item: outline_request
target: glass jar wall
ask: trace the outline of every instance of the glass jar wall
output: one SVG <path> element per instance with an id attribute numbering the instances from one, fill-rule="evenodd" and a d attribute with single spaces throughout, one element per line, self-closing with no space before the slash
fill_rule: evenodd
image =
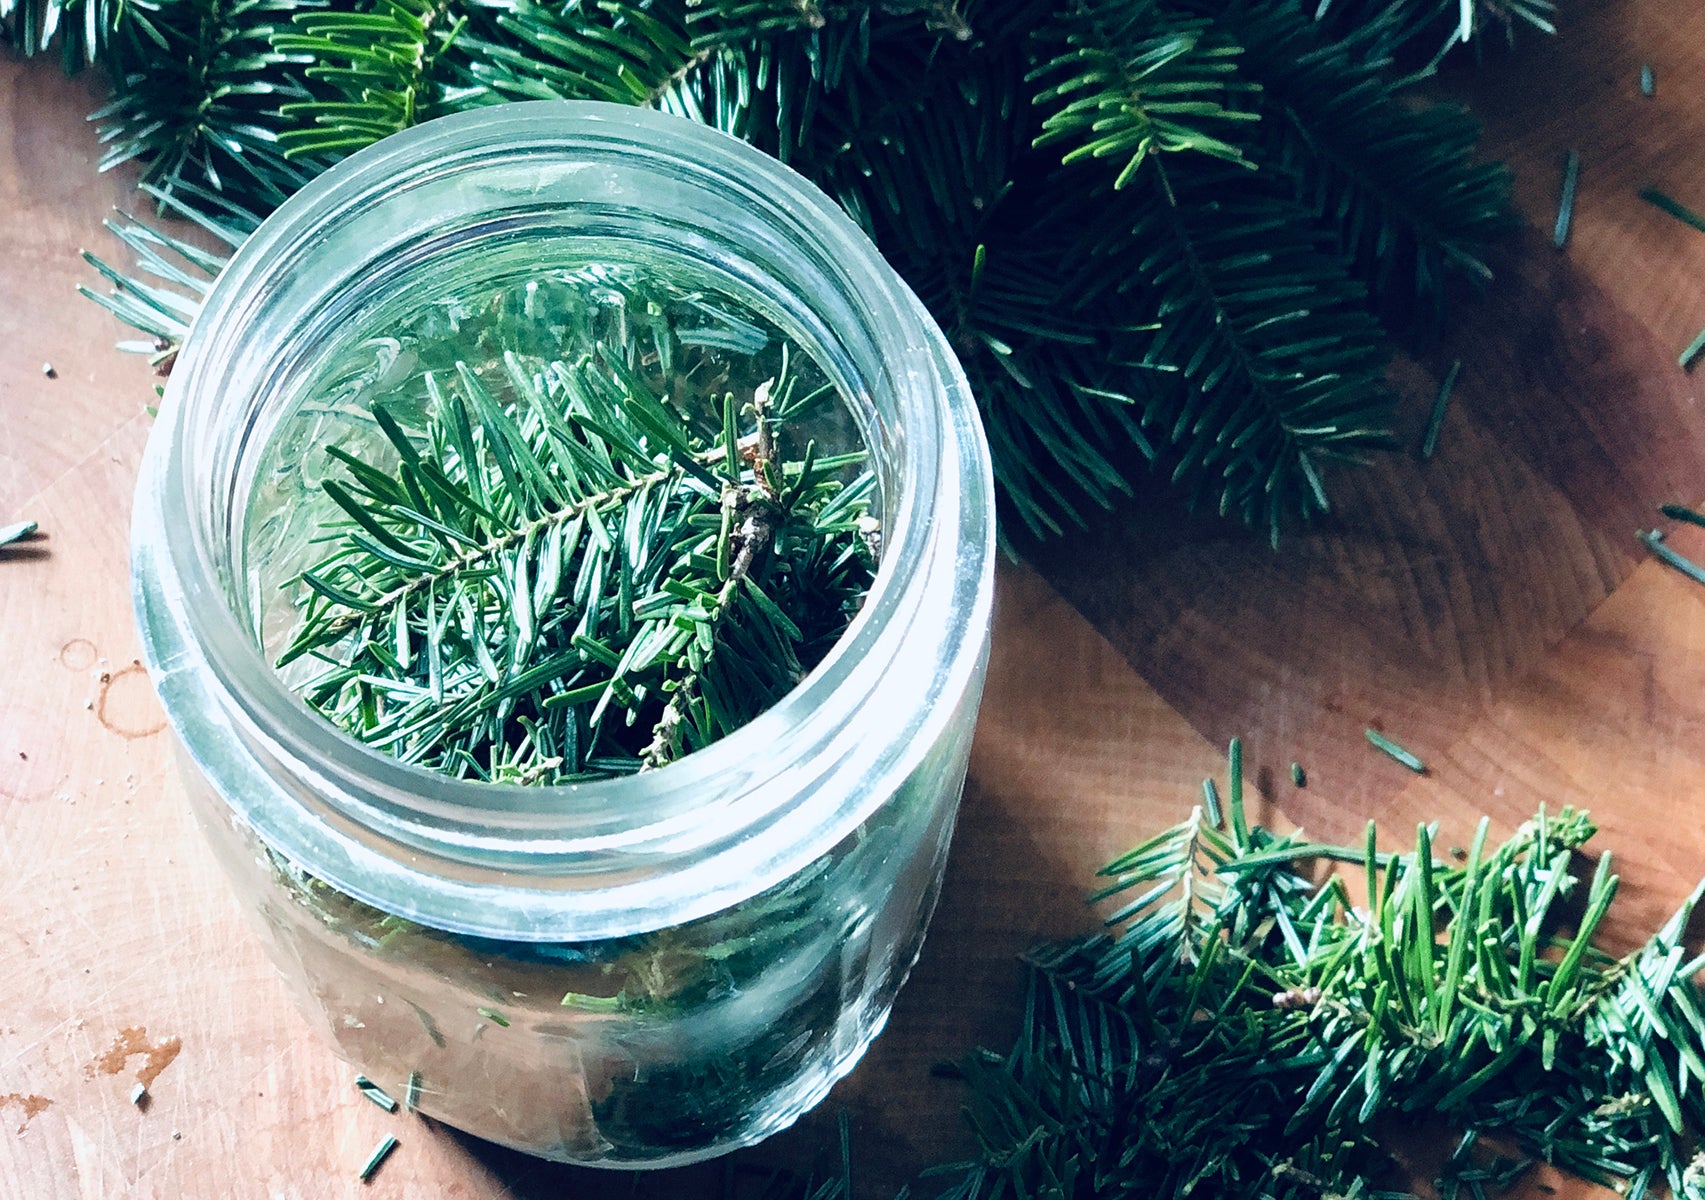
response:
<path id="1" fill-rule="evenodd" d="M 616 1166 L 680 1164 L 747 1144 L 791 1123 L 850 1068 L 880 1028 L 918 950 L 940 881 L 986 661 L 993 549 L 992 489 L 986 448 L 964 380 L 938 329 L 858 230 L 807 182 L 738 142 L 679 119 L 617 106 L 545 103 L 502 106 L 429 123 L 350 158 L 292 199 L 243 247 L 221 278 L 178 361 L 139 482 L 133 544 L 135 599 L 151 671 L 183 748 L 183 773 L 198 817 L 303 1009 L 353 1064 L 422 1111 L 483 1137 L 560 1160 Z M 320 412 L 329 365 L 391 337 L 401 312 L 534 272 L 583 270 L 591 264 L 707 295 L 802 350 L 845 401 L 841 425 L 867 449 L 878 486 L 882 548 L 876 579 L 851 627 L 795 689 L 746 727 L 657 771 L 591 783 L 533 787 L 454 780 L 385 756 L 335 730 L 292 692 L 264 652 L 274 580 L 300 558 L 315 452 L 328 435 Z"/>

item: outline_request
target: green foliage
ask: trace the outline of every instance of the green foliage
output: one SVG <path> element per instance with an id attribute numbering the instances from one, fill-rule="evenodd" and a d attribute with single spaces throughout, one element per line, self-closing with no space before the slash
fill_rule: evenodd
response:
<path id="1" fill-rule="evenodd" d="M 1520 23 L 1549 29 L 1545 0 L 1137 0 L 1025 0 L 1000 7 L 975 0 L 699 0 L 146 0 L 72 0 L 94 6 L 117 96 L 103 117 L 114 161 L 141 156 L 162 193 L 222 201 L 259 216 L 333 159 L 429 116 L 517 99 L 576 98 L 658 106 L 745 138 L 810 176 L 862 224 L 946 330 L 973 384 L 989 431 L 1006 514 L 1036 535 L 1058 532 L 1117 502 L 1152 465 L 1174 478 L 1182 495 L 1269 533 L 1328 509 L 1329 466 L 1383 447 L 1392 401 L 1379 377 L 1392 337 L 1431 336 L 1456 285 L 1486 278 L 1486 249 L 1507 221 L 1502 172 L 1474 159 L 1475 126 L 1460 109 L 1398 92 L 1471 33 L 1472 48 Z M 39 37 L 56 0 L 1 0 L 11 38 Z"/>
<path id="2" fill-rule="evenodd" d="M 642 293 L 627 293 L 616 317 L 608 313 L 620 282 L 598 278 L 600 302 L 562 334 L 571 357 L 542 357 L 515 330 L 527 314 L 496 297 L 487 328 L 450 331 L 490 360 L 435 362 L 451 339 L 409 335 L 420 370 L 371 407 L 371 420 L 326 450 L 336 469 L 321 485 L 330 505 L 319 538 L 333 548 L 294 585 L 298 619 L 277 664 L 312 666 L 289 677 L 310 704 L 355 737 L 400 759 L 454 776 L 503 782 L 556 783 L 614 776 L 665 764 L 728 735 L 776 702 L 822 658 L 856 612 L 874 575 L 869 473 L 851 477 L 864 455 L 820 453 L 813 441 L 788 454 L 781 435 L 834 399 L 828 386 L 807 393 L 783 356 L 780 374 L 747 392 L 697 346 L 732 343 L 752 326 L 677 330 Z M 575 312 L 576 292 L 529 287 L 520 303 L 560 314 Z"/>
<path id="3" fill-rule="evenodd" d="M 298 74 L 302 62 L 272 44 L 289 29 L 292 16 L 320 0 L 131 0 L 117 11 L 112 46 L 103 63 L 116 86 L 112 100 L 90 116 L 101 124 L 101 140 L 109 146 L 100 163 L 102 171 L 137 158 L 145 162 L 143 178 L 169 194 L 188 184 L 268 211 L 329 164 L 329 159 L 291 163 L 283 155 L 278 135 L 289 124 L 280 107 L 308 94 Z"/>
<path id="4" fill-rule="evenodd" d="M 1491 278 L 1484 251 L 1509 224 L 1504 173 L 1498 165 L 1474 162 L 1477 126 L 1463 111 L 1449 106 L 1416 107 L 1391 89 L 1392 62 L 1374 56 L 1386 20 L 1363 25 L 1351 39 L 1333 40 L 1317 26 L 1295 22 L 1288 0 L 1218 0 L 1210 5 L 1246 49 L 1239 66 L 1259 84 L 1261 160 L 1290 176 L 1295 195 L 1335 237 L 1337 252 L 1353 264 L 1354 273 L 1367 285 L 1381 314 L 1399 325 L 1416 318 L 1430 330 L 1443 319 L 1448 285 L 1453 276 L 1479 283 Z"/>
<path id="5" fill-rule="evenodd" d="M 122 7 L 116 4 L 104 6 L 91 0 L 0 0 L 0 39 L 26 57 L 46 53 L 57 39 L 62 63 L 69 74 L 84 66 L 106 60 L 113 48 L 111 41 L 114 25 L 122 19 Z"/>
<path id="6" fill-rule="evenodd" d="M 1163 416 L 1172 423 L 1163 431 L 1178 457 L 1172 478 L 1227 514 L 1268 529 L 1275 542 L 1291 505 L 1310 515 L 1330 508 L 1320 468 L 1325 459 L 1349 459 L 1384 442 L 1387 403 L 1381 376 L 1387 351 L 1360 288 L 1277 179 L 1264 176 L 1229 186 L 1225 174 L 1240 167 L 1157 172 L 1135 225 L 1133 242 L 1146 250 L 1133 272 L 1146 283 L 1156 329 L 1143 352 L 1142 365 L 1182 376 L 1181 401 Z"/>
<path id="7" fill-rule="evenodd" d="M 1046 113 L 1036 147 L 1064 143 L 1063 164 L 1086 159 L 1111 159 L 1118 168 L 1112 187 L 1124 188 L 1151 152 L 1195 151 L 1236 162 L 1246 161 L 1231 123 L 1259 120 L 1256 113 L 1237 109 L 1228 103 L 1255 90 L 1236 70 L 1242 47 L 1217 34 L 1211 19 L 1177 19 L 1152 3 L 1122 3 L 1117 0 L 1070 0 L 1055 23 L 1038 29 L 1035 40 L 1043 47 L 1027 80 L 1047 84 L 1032 99 Z"/>
<path id="8" fill-rule="evenodd" d="M 1017 1196 L 1172 1197 L 1190 1195 L 1273 1200 L 1410 1196 L 1376 1133 L 1449 1124 L 1463 1136 L 1434 1183 L 1441 1196 L 1477 1195 L 1514 1181 L 1535 1158 L 1635 1196 L 1663 1183 L 1679 1198 L 1704 1195 L 1691 1159 L 1705 1124 L 1705 1004 L 1683 936 L 1700 891 L 1638 950 L 1616 959 L 1595 945 L 1618 887 L 1605 854 L 1586 879 L 1576 870 L 1594 828 L 1582 812 L 1539 813 L 1500 848 L 1487 845 L 1487 822 L 1454 861 L 1435 858 L 1433 827 L 1420 827 L 1412 852 L 1380 853 L 1371 823 L 1363 847 L 1323 846 L 1246 823 L 1234 748 L 1227 826 L 1200 811 L 1109 864 L 1098 900 L 1124 898 L 1105 934 L 1035 950 L 1023 1033 L 1007 1055 L 980 1053 L 966 1062 L 967 1115 L 982 1147 L 977 1160 L 951 1170 L 953 1200 Z M 1348 864 L 1366 899 L 1358 905 L 1339 876 L 1320 883 L 1300 871 L 1320 859 Z"/>

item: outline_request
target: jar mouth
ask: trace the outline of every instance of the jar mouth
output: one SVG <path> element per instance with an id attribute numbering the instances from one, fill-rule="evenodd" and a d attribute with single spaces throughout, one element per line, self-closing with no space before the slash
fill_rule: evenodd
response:
<path id="1" fill-rule="evenodd" d="M 772 883 L 861 821 L 928 745 L 980 668 L 993 554 L 992 480 L 967 386 L 939 330 L 864 235 L 810 183 L 744 143 L 679 117 L 589 101 L 509 104 L 431 121 L 349 157 L 291 198 L 240 248 L 210 294 L 173 371 L 138 490 L 135 597 L 151 669 L 189 755 L 221 784 L 235 812 L 285 855 L 366 902 L 450 928 L 501 936 L 561 936 L 594 901 L 667 874 L 742 861 L 741 885 Z M 247 496 L 245 472 L 302 356 L 344 316 L 349 296 L 459 227 L 488 230 L 502 224 L 649 239 L 662 251 L 707 263 L 796 325 L 792 333 L 860 397 L 863 433 L 876 461 L 885 510 L 884 557 L 860 612 L 823 661 L 782 700 L 744 727 L 656 772 L 590 783 L 532 786 L 458 780 L 393 758 L 341 732 L 285 686 L 234 609 Z M 494 922 L 487 893 L 520 889 L 537 901 Z M 947 709 L 906 714 L 907 692 Z M 876 731 L 861 728 L 873 705 L 884 709 Z M 704 895 L 693 906 L 710 912 L 727 901 Z"/>

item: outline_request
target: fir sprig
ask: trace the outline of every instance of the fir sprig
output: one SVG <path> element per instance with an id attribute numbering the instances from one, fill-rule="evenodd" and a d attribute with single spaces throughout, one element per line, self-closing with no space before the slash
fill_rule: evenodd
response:
<path id="1" fill-rule="evenodd" d="M 1034 951 L 1024 1031 L 1007 1055 L 977 1054 L 965 1064 L 968 1117 L 982 1147 L 978 1160 L 958 1167 L 946 1195 L 961 1200 L 1017 1195 L 1092 1195 L 1102 1199 L 1196 1195 L 1273 1200 L 1412 1195 L 1376 1131 L 1412 1128 L 1425 1116 L 1453 1124 L 1463 1137 L 1436 1184 L 1442 1195 L 1484 1195 L 1486 1183 L 1512 1183 L 1534 1159 L 1637 1196 L 1663 1185 L 1679 1198 L 1704 1195 L 1694 1161 L 1705 1122 L 1705 1000 L 1695 980 L 1704 963 L 1683 944 L 1697 890 L 1655 936 L 1632 953 L 1615 958 L 1596 944 L 1618 888 L 1607 854 L 1583 877 L 1576 868 L 1595 829 L 1583 812 L 1540 813 L 1500 847 L 1490 846 L 1484 820 L 1460 863 L 1435 858 L 1432 826 L 1420 827 L 1413 851 L 1382 853 L 1372 824 L 1362 847 L 1323 846 L 1247 824 L 1235 770 L 1223 827 L 1200 811 L 1108 865 L 1099 899 L 1132 897 L 1107 919 L 1112 932 Z M 1352 864 L 1354 884 L 1300 873 L 1321 858 Z"/>
<path id="2" fill-rule="evenodd" d="M 1206 5 L 1245 50 L 1238 64 L 1245 75 L 1258 82 L 1260 158 L 1291 176 L 1296 195 L 1335 236 L 1338 252 L 1350 261 L 1372 294 L 1378 311 L 1399 324 L 1418 318 L 1430 331 L 1442 320 L 1452 277 L 1483 283 L 1491 278 L 1484 251 L 1510 224 L 1505 173 L 1499 165 L 1475 161 L 1478 124 L 1463 111 L 1450 105 L 1415 105 L 1391 88 L 1392 61 L 1374 56 L 1382 21 L 1374 20 L 1346 38 L 1329 37 L 1319 25 L 1296 21 L 1288 0 L 1216 0 Z"/>
<path id="3" fill-rule="evenodd" d="M 626 349 L 601 346 L 572 361 L 546 361 L 505 350 L 494 376 L 458 360 L 444 378 L 424 371 L 419 421 L 381 403 L 371 413 L 391 469 L 336 444 L 326 451 L 339 468 L 322 486 L 335 511 L 335 549 L 299 577 L 299 620 L 278 665 L 318 664 L 295 684 L 311 705 L 363 741 L 403 760 L 459 777 L 517 783 L 566 782 L 659 767 L 744 725 L 790 690 L 825 653 L 855 612 L 872 577 L 870 474 L 849 478 L 862 454 L 781 453 L 776 431 L 833 397 L 829 388 L 805 396 L 789 370 L 747 395 L 707 395 L 718 424 L 708 437 L 694 422 L 703 419 L 641 371 L 641 355 L 680 357 L 675 330 L 653 327 Z"/>

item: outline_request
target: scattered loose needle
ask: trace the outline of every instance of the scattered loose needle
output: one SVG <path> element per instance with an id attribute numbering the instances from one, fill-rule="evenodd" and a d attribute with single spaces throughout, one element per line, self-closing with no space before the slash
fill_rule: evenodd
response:
<path id="1" fill-rule="evenodd" d="M 1421 447 L 1421 458 L 1428 461 L 1434 455 L 1445 418 L 1447 407 L 1463 363 L 1459 359 L 1454 361 L 1446 375 L 1437 393 Z"/>
<path id="2" fill-rule="evenodd" d="M 1656 530 L 1640 531 L 1639 536 L 1654 556 L 1667 565 L 1697 582 L 1705 585 L 1705 568 L 1665 544 L 1663 532 Z"/>
<path id="3" fill-rule="evenodd" d="M 398 1145 L 398 1141 L 395 1136 L 387 1135 L 373 1150 L 361 1168 L 358 1177 L 363 1182 L 368 1182 L 374 1175 L 385 1160 Z"/>
<path id="4" fill-rule="evenodd" d="M 397 1103 L 392 1097 L 376 1084 L 363 1075 L 358 1075 L 355 1080 L 355 1085 L 367 1099 L 387 1112 L 394 1112 L 397 1107 Z"/>
<path id="5" fill-rule="evenodd" d="M 1386 755 L 1410 770 L 1423 775 L 1426 771 L 1425 763 L 1417 756 L 1399 744 L 1372 728 L 1367 728 L 1364 732 L 1369 743 Z"/>
<path id="6" fill-rule="evenodd" d="M 1694 229 L 1705 233 L 1705 217 L 1655 187 L 1649 186 L 1639 192 L 1640 198 Z M 1690 371 L 1705 351 L 1705 329 L 1702 329 L 1679 355 L 1678 362 L 1683 370 Z"/>
<path id="7" fill-rule="evenodd" d="M 1562 184 L 1553 239 L 1554 248 L 1564 249 L 1569 237 L 1580 169 L 1580 157 L 1577 151 L 1570 149 L 1565 157 Z"/>

